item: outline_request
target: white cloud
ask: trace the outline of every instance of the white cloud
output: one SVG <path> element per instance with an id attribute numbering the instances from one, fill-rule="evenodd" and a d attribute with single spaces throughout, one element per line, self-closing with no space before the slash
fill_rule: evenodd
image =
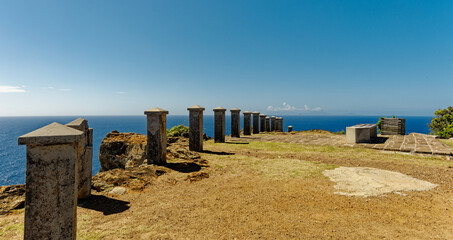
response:
<path id="1" fill-rule="evenodd" d="M 124 92 L 121 91 L 117 92 L 117 94 L 126 94 L 128 92 Z"/>
<path id="2" fill-rule="evenodd" d="M 26 90 L 22 88 L 25 86 L 1 86 L 0 84 L 0 93 L 22 93 L 26 92 Z"/>
<path id="3" fill-rule="evenodd" d="M 299 108 L 291 105 L 286 102 L 283 102 L 281 107 L 268 106 L 267 109 L 269 111 L 283 111 L 302 112 L 317 112 L 322 111 L 322 108 L 318 107 L 312 108 L 305 104 L 303 108 Z"/>

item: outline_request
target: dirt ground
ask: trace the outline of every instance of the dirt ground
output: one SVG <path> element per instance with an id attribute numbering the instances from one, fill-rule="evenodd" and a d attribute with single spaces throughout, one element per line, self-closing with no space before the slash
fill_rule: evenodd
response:
<path id="1" fill-rule="evenodd" d="M 102 195 L 97 193 L 88 201 L 78 206 L 78 239 L 293 239 L 453 239 L 453 161 L 437 156 L 422 156 L 351 147 L 294 143 L 262 142 L 243 142 L 239 141 L 216 144 L 211 140 L 204 144 L 205 152 L 200 156 L 208 161 L 209 167 L 185 169 L 168 169 L 168 173 L 161 175 L 143 191 L 129 191 L 123 195 Z M 336 194 L 335 184 L 322 174 L 323 170 L 334 169 L 340 166 L 355 167 L 369 167 L 398 172 L 439 186 L 427 191 L 412 191 L 401 194 L 393 193 L 369 197 L 346 196 Z M 0 239 L 22 239 L 23 229 L 23 210 L 18 210 L 6 216 L 0 216 Z"/>

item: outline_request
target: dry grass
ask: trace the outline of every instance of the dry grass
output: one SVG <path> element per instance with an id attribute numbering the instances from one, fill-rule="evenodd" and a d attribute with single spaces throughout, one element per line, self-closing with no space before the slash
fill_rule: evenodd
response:
<path id="1" fill-rule="evenodd" d="M 143 192 L 134 192 L 119 196 L 108 196 L 115 201 L 129 202 L 130 208 L 114 214 L 105 214 L 101 211 L 78 207 L 78 239 L 87 239 L 279 239 L 425 239 L 429 238 L 453 239 L 453 168 L 453 162 L 437 157 L 425 157 L 378 151 L 372 149 L 263 142 L 251 142 L 247 144 L 215 144 L 210 141 L 205 143 L 206 152 L 201 154 L 203 158 L 208 160 L 210 167 L 203 170 L 211 176 L 200 181 L 191 183 L 184 180 L 189 173 L 172 171 L 161 176 Z M 338 166 L 367 166 L 396 171 L 438 184 L 438 188 L 425 192 L 412 192 L 404 196 L 393 194 L 383 197 L 365 198 L 335 195 L 332 182 L 321 174 L 324 169 L 332 169 Z M 0 217 L 0 239 L 22 239 L 23 213 Z"/>

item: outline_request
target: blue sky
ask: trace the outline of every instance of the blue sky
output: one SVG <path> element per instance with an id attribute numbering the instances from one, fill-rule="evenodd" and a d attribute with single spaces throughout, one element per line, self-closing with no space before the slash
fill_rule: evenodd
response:
<path id="1" fill-rule="evenodd" d="M 453 1 L 371 1 L 323 1 L 319 0 L 307 1 L 182 1 L 16 1 L 1 1 L 0 14 L 0 116 L 71 115 L 142 115 L 144 110 L 157 106 L 169 110 L 171 114 L 187 114 L 187 107 L 198 103 L 206 108 L 205 114 L 212 114 L 212 108 L 220 106 L 273 114 L 386 115 L 432 115 L 436 109 L 453 105 Z"/>

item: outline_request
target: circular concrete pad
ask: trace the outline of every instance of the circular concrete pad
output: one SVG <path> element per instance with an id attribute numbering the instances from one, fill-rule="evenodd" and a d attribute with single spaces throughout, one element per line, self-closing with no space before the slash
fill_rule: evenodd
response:
<path id="1" fill-rule="evenodd" d="M 425 191 L 436 187 L 437 185 L 405 175 L 401 173 L 390 171 L 373 168 L 363 167 L 341 167 L 331 170 L 326 170 L 322 173 L 326 176 L 329 177 L 331 181 L 336 182 L 335 188 L 338 190 L 335 194 L 352 196 L 361 196 L 363 197 L 383 195 L 389 193 L 397 193 L 401 194 L 400 191 Z"/>

